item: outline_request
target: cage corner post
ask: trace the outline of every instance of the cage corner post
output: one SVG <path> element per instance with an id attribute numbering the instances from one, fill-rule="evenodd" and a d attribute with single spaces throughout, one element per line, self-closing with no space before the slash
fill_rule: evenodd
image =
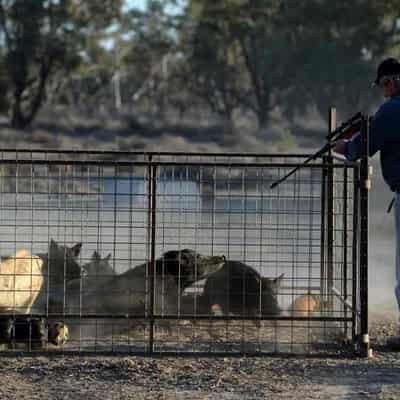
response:
<path id="1" fill-rule="evenodd" d="M 328 153 L 324 158 L 324 162 L 327 166 L 326 198 L 327 216 L 326 227 L 327 231 L 326 246 L 327 244 L 326 265 L 326 286 L 327 306 L 329 311 L 332 312 L 333 308 L 333 294 L 332 289 L 334 285 L 334 241 L 335 237 L 334 232 L 335 227 L 334 196 L 335 177 L 333 165 L 333 159 L 332 150 L 330 149 Z M 336 128 L 337 123 L 336 112 L 336 108 L 332 106 L 329 110 L 329 133 L 332 133 Z"/>
<path id="2" fill-rule="evenodd" d="M 359 252 L 360 250 L 359 265 L 360 273 L 359 273 L 360 307 L 360 341 L 359 345 L 360 355 L 364 357 L 368 357 L 370 353 L 369 341 L 368 318 L 368 262 L 369 216 L 369 191 L 371 187 L 369 164 L 368 155 L 369 157 L 369 120 L 368 116 L 363 116 L 361 130 L 362 155 L 360 161 L 360 214 L 360 222 L 359 227 L 360 231 Z"/>
<path id="3" fill-rule="evenodd" d="M 150 154 L 148 161 L 148 172 L 149 176 L 148 187 L 148 218 L 147 225 L 148 232 L 147 234 L 150 257 L 150 261 L 147 265 L 148 269 L 147 274 L 149 287 L 148 289 L 149 311 L 147 316 L 149 323 L 149 337 L 147 354 L 151 356 L 154 354 L 154 340 L 155 320 L 154 316 L 155 310 L 155 298 L 154 300 L 155 292 L 154 281 L 156 274 L 155 246 L 156 224 L 156 204 L 157 182 L 157 166 L 152 163 L 152 157 Z"/>

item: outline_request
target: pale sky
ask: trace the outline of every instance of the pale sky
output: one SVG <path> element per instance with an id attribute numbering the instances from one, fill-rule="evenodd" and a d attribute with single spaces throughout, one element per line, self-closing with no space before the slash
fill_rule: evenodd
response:
<path id="1" fill-rule="evenodd" d="M 137 8 L 144 9 L 146 4 L 146 0 L 125 0 L 125 6 L 126 8 L 130 8 L 134 7 Z"/>
<path id="2" fill-rule="evenodd" d="M 125 8 L 130 8 L 134 7 L 136 8 L 143 9 L 144 10 L 146 6 L 147 0 L 125 0 Z M 183 4 L 187 1 L 185 0 L 180 0 L 179 3 Z M 169 7 L 172 9 L 168 11 L 173 11 L 172 8 L 173 7 Z M 175 6 L 174 8 L 176 8 Z"/>

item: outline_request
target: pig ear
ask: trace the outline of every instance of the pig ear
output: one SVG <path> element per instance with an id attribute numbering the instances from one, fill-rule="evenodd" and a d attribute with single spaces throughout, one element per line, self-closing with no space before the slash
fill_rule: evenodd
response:
<path id="1" fill-rule="evenodd" d="M 58 248 L 58 244 L 52 239 L 50 241 L 50 248 Z"/>
<path id="2" fill-rule="evenodd" d="M 109 261 L 111 258 L 112 254 L 110 252 L 105 259 L 105 261 Z"/>
<path id="3" fill-rule="evenodd" d="M 92 256 L 92 260 L 95 261 L 100 260 L 100 258 L 101 258 L 99 253 L 96 251 L 94 251 Z"/>
<path id="4" fill-rule="evenodd" d="M 275 284 L 277 288 L 280 287 L 283 281 L 284 277 L 284 273 L 277 277 L 278 278 L 273 279 L 273 283 Z"/>
<path id="5" fill-rule="evenodd" d="M 80 253 L 82 247 L 82 243 L 78 243 L 71 248 L 72 256 L 74 257 L 78 257 Z"/>

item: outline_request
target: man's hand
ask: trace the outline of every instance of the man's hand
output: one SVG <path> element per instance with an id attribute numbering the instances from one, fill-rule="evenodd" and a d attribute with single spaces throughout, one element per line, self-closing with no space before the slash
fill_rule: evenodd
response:
<path id="1" fill-rule="evenodd" d="M 334 152 L 344 155 L 345 154 L 348 140 L 339 140 L 336 144 L 334 148 L 333 147 Z"/>

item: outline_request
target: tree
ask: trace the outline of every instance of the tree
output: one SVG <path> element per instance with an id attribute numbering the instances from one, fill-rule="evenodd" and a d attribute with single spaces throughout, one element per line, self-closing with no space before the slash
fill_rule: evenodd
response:
<path id="1" fill-rule="evenodd" d="M 46 97 L 46 87 L 51 77 L 61 70 L 68 73 L 78 66 L 82 59 L 85 37 L 97 27 L 101 29 L 109 25 L 113 19 L 116 11 L 121 5 L 121 1 L 111 0 L 103 1 L 101 8 L 96 1 L 58 0 L 0 0 L 0 19 L 1 39 L 4 44 L 6 68 L 11 82 L 12 90 L 11 125 L 17 128 L 24 128 L 32 122 Z"/>
<path id="2" fill-rule="evenodd" d="M 9 94 L 10 92 L 10 83 L 8 77 L 8 76 L 4 54 L 0 51 L 0 92 L 3 94 L 0 98 L 0 113 L 3 114 L 7 114 L 8 111 L 10 106 L 10 98 Z"/>
<path id="3" fill-rule="evenodd" d="M 178 38 L 177 29 L 179 16 L 172 15 L 167 12 L 168 6 L 175 3 L 170 1 L 149 0 L 147 4 L 147 8 L 143 11 L 135 9 L 131 10 L 125 15 L 122 35 L 126 40 L 118 42 L 124 49 L 124 54 L 121 60 L 125 74 L 130 75 L 133 93 L 131 97 L 137 104 L 141 101 L 149 100 L 156 110 L 159 119 L 162 119 L 167 105 L 170 88 L 169 83 L 171 79 L 171 68 L 177 54 L 177 44 Z"/>
<path id="4" fill-rule="evenodd" d="M 370 103 L 370 96 L 366 94 L 365 85 L 371 78 L 377 60 L 390 49 L 395 49 L 398 44 L 400 0 L 381 2 L 377 0 L 359 0 L 355 3 L 344 0 L 333 1 L 323 0 L 302 0 L 292 3 L 282 0 L 224 0 L 217 2 L 210 0 L 191 0 L 190 9 L 197 25 L 206 24 L 213 26 L 220 33 L 222 23 L 224 40 L 216 40 L 216 33 L 205 35 L 203 41 L 210 43 L 214 54 L 222 54 L 229 43 L 238 43 L 240 49 L 235 66 L 241 66 L 235 74 L 237 79 L 243 80 L 243 68 L 246 73 L 250 87 L 250 96 L 242 96 L 244 106 L 250 108 L 256 113 L 260 126 L 267 125 L 272 110 L 277 109 L 284 111 L 290 117 L 297 112 L 304 112 L 306 106 L 315 106 L 323 115 L 331 103 L 341 104 L 348 109 L 360 108 Z M 218 63 L 214 63 L 215 58 L 210 57 L 211 64 L 215 66 L 214 73 L 220 70 Z M 216 79 L 221 84 L 228 75 Z"/>
<path id="5" fill-rule="evenodd" d="M 198 86 L 204 89 L 211 85 L 208 96 L 212 99 L 223 99 L 223 109 L 229 113 L 238 106 L 251 109 L 257 116 L 260 127 L 268 124 L 269 114 L 276 106 L 274 90 L 287 81 L 280 79 L 282 70 L 275 68 L 277 64 L 275 53 L 283 54 L 281 50 L 285 37 L 275 25 L 279 1 L 270 1 L 226 0 L 219 2 L 208 0 L 191 0 L 188 10 L 197 23 L 197 35 L 203 34 L 202 46 L 197 44 L 198 48 L 208 49 L 208 53 L 204 52 L 203 60 L 201 64 L 201 53 L 191 59 L 191 63 L 195 66 L 203 64 L 203 79 Z M 208 27 L 208 32 L 203 27 Z"/>
<path id="6" fill-rule="evenodd" d="M 376 64 L 393 46 L 397 39 L 399 31 L 398 19 L 400 2 L 396 0 L 391 2 L 381 2 L 374 0 L 360 0 L 355 4 L 342 0 L 333 2 L 300 0 L 295 8 L 287 7 L 282 10 L 288 27 L 292 27 L 292 58 L 295 84 L 288 90 L 283 109 L 290 115 L 297 111 L 304 113 L 306 104 L 313 104 L 323 116 L 331 104 L 338 104 L 348 116 L 358 109 L 365 109 L 372 103 L 373 93 L 368 88 L 374 77 Z M 359 17 L 362 12 L 363 18 Z"/>
<path id="7" fill-rule="evenodd" d="M 232 131 L 232 117 L 234 110 L 241 106 L 246 97 L 247 80 L 243 70 L 243 62 L 238 44 L 231 32 L 230 20 L 226 18 L 214 18 L 207 15 L 214 12 L 214 7 L 208 2 L 203 2 L 203 7 L 199 8 L 200 3 L 195 1 L 190 4 L 188 12 L 196 22 L 187 28 L 184 37 L 186 63 L 187 69 L 185 73 L 187 84 L 193 94 L 197 95 L 209 105 L 212 111 L 223 117 L 227 131 Z"/>

